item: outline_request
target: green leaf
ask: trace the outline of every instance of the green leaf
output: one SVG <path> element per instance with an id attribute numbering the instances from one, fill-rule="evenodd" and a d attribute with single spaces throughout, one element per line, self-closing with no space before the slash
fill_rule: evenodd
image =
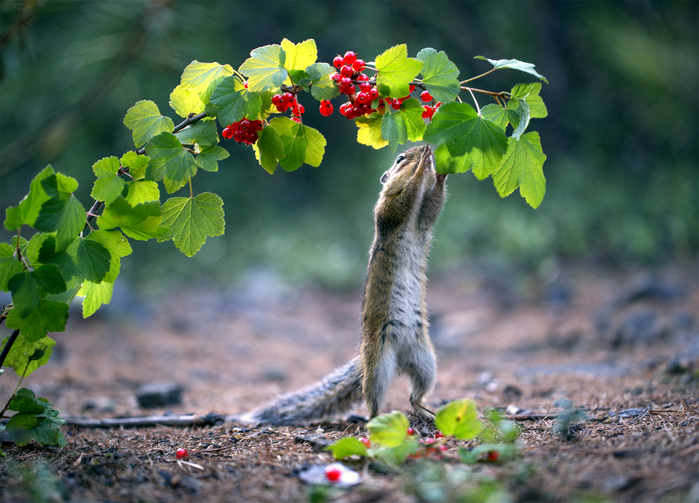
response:
<path id="1" fill-rule="evenodd" d="M 120 227 L 123 233 L 127 236 L 137 240 L 146 240 L 160 236 L 167 232 L 167 228 L 160 226 L 162 218 L 160 206 L 158 201 L 153 201 L 140 204 L 132 207 L 121 195 L 110 205 L 106 207 L 101 216 L 97 218 L 97 223 L 100 229 L 104 230 L 108 230 Z"/>
<path id="2" fill-rule="evenodd" d="M 446 143 L 450 154 L 454 157 L 458 157 L 469 154 L 474 165 L 473 170 L 477 177 L 484 172 L 486 177 L 498 166 L 501 158 L 507 147 L 507 138 L 503 129 L 496 124 L 479 116 L 470 105 L 463 103 L 448 103 L 440 107 L 434 115 L 431 123 L 427 126 L 424 136 L 425 141 L 435 144 Z"/>
<path id="3" fill-rule="evenodd" d="M 514 98 L 507 103 L 508 110 L 517 110 L 519 113 L 519 119 L 516 125 L 513 123 L 515 127 L 512 137 L 518 140 L 524 132 L 528 126 L 530 121 L 530 109 L 526 101 Z"/>
<path id="4" fill-rule="evenodd" d="M 55 242 L 53 236 L 49 236 L 43 242 L 39 251 L 39 259 L 42 263 L 57 266 L 68 289 L 74 288 L 87 279 L 97 282 L 102 281 L 110 268 L 112 257 L 108 249 L 97 241 L 79 237 L 74 240 L 65 251 L 55 251 Z"/>
<path id="5" fill-rule="evenodd" d="M 229 65 L 221 65 L 216 62 L 210 63 L 203 63 L 193 60 L 185 69 L 182 75 L 180 85 L 184 88 L 194 89 L 199 95 L 203 103 L 208 102 L 213 91 L 222 79 L 233 74 L 233 68 Z"/>
<path id="6" fill-rule="evenodd" d="M 541 83 L 535 82 L 536 83 L 523 84 L 519 84 L 513 87 L 511 91 L 512 96 L 519 99 L 527 102 L 530 108 L 530 112 L 531 118 L 545 118 L 548 114 L 547 109 L 542 99 L 539 95 L 542 87 Z"/>
<path id="7" fill-rule="evenodd" d="M 275 172 L 278 161 L 284 157 L 284 145 L 277 131 L 274 127 L 264 127 L 258 134 L 258 141 L 253 146 L 257 160 L 266 171 L 271 174 Z"/>
<path id="8" fill-rule="evenodd" d="M 393 47 L 376 57 L 376 67 L 378 71 L 377 78 L 377 86 L 385 85 L 390 89 L 388 93 L 389 97 L 398 98 L 406 96 L 410 93 L 409 85 L 420 72 L 423 67 L 423 62 L 416 59 L 407 57 L 407 44 L 402 44 Z"/>
<path id="9" fill-rule="evenodd" d="M 23 225 L 33 225 L 44 202 L 50 199 L 42 185 L 42 181 L 56 174 L 50 165 L 43 170 L 31 181 L 29 193 L 23 198 L 17 206 L 13 207 L 8 207 L 6 211 L 6 219 L 4 222 L 5 227 L 10 231 L 15 231 Z"/>
<path id="10" fill-rule="evenodd" d="M 113 292 L 113 282 L 108 282 L 104 281 L 98 284 L 86 280 L 76 295 L 84 298 L 82 305 L 83 318 L 87 318 L 93 314 L 104 304 L 109 304 L 111 300 Z"/>
<path id="11" fill-rule="evenodd" d="M 375 113 L 368 116 L 364 116 L 354 120 L 358 128 L 357 137 L 358 143 L 378 149 L 382 148 L 388 144 L 388 141 L 383 138 L 381 129 L 383 120 L 383 116 L 377 113 Z"/>
<path id="12" fill-rule="evenodd" d="M 396 411 L 378 416 L 369 421 L 366 426 L 371 434 L 370 441 L 384 447 L 396 447 L 408 437 L 407 430 L 410 426 L 409 421 L 403 413 Z"/>
<path id="13" fill-rule="evenodd" d="M 129 175 L 135 180 L 142 180 L 145 176 L 147 167 L 150 160 L 149 156 L 136 154 L 136 152 L 131 151 L 124 154 L 120 160 L 121 164 L 124 168 L 129 168 Z"/>
<path id="14" fill-rule="evenodd" d="M 478 59 L 485 60 L 491 63 L 494 67 L 496 69 L 506 68 L 519 70 L 532 75 L 547 83 L 549 83 L 547 79 L 534 70 L 535 66 L 534 64 L 524 62 L 514 59 L 504 60 L 506 59 L 496 60 L 492 60 L 481 56 L 477 56 L 473 59 Z"/>
<path id="15" fill-rule="evenodd" d="M 459 71 L 455 64 L 449 60 L 444 51 L 437 52 L 435 49 L 427 48 L 420 51 L 417 55 L 417 59 L 423 62 L 423 67 L 421 71 L 423 78 L 423 82 L 430 93 L 436 101 L 446 103 L 454 101 L 460 92 Z"/>
<path id="16" fill-rule="evenodd" d="M 367 447 L 359 440 L 353 437 L 346 437 L 339 440 L 333 444 L 325 448 L 326 451 L 331 451 L 336 460 L 342 459 L 354 455 L 366 457 L 368 453 Z"/>
<path id="17" fill-rule="evenodd" d="M 293 171 L 305 163 L 315 167 L 319 166 L 323 156 L 326 143 L 325 138 L 316 130 L 307 126 L 297 123 L 285 117 L 277 117 L 271 120 L 269 127 L 273 127 L 278 133 L 284 148 L 284 157 L 279 159 L 279 163 L 282 168 L 288 171 Z"/>
<path id="18" fill-rule="evenodd" d="M 31 390 L 22 387 L 13 397 L 9 405 L 9 410 L 18 411 L 7 423 L 7 432 L 18 445 L 23 446 L 33 439 L 41 444 L 61 447 L 66 444 L 65 438 L 59 429 L 66 421 L 58 417 L 59 412 L 51 408 L 52 404 L 43 398 L 36 398 Z"/>
<path id="19" fill-rule="evenodd" d="M 16 339 L 5 360 L 4 366 L 11 367 L 17 375 L 29 375 L 38 368 L 46 364 L 50 358 L 55 342 L 54 340 L 46 336 L 35 341 L 31 341 L 27 338 L 21 335 Z M 33 358 L 37 350 L 44 351 L 43 355 L 38 359 Z M 6 345 L 8 337 L 3 342 L 3 347 Z"/>
<path id="20" fill-rule="evenodd" d="M 218 112 L 218 119 L 221 124 L 227 125 L 245 118 L 254 119 L 259 119 L 261 112 L 262 102 L 261 95 L 257 92 L 250 92 L 250 83 L 247 90 L 237 77 L 227 77 L 221 81 L 211 96 L 211 102 L 216 105 Z"/>
<path id="21" fill-rule="evenodd" d="M 206 146 L 215 145 L 219 140 L 215 123 L 212 121 L 198 121 L 175 133 L 175 136 L 179 139 L 180 143 L 193 145 L 198 144 L 201 146 Z"/>
<path id="22" fill-rule="evenodd" d="M 481 115 L 484 119 L 489 120 L 493 122 L 505 130 L 507 126 L 511 121 L 508 109 L 497 104 L 490 104 L 485 106 L 481 110 Z M 517 121 L 519 120 L 517 117 Z"/>
<path id="23" fill-rule="evenodd" d="M 28 343 L 33 343 L 38 341 L 45 337 L 48 333 L 59 332 L 64 332 L 69 315 L 69 308 L 68 304 L 61 302 L 55 302 L 41 299 L 39 307 L 35 309 L 27 316 L 23 318 L 19 316 L 19 312 L 15 309 L 9 311 L 6 321 L 6 327 L 13 329 L 19 329 L 22 336 L 25 337 Z"/>
<path id="24" fill-rule="evenodd" d="M 434 152 L 436 164 L 436 172 L 442 174 L 449 174 L 465 172 L 472 168 L 473 164 L 469 155 L 467 154 L 456 157 L 452 156 L 449 152 L 446 144 L 441 144 Z"/>
<path id="25" fill-rule="evenodd" d="M 170 95 L 170 99 L 169 103 L 172 109 L 181 117 L 186 118 L 191 114 L 198 114 L 205 111 L 205 104 L 196 88 L 186 87 L 181 84 L 174 89 Z"/>
<path id="26" fill-rule="evenodd" d="M 533 208 L 537 208 L 543 200 L 546 182 L 543 172 L 543 167 L 546 157 L 542 150 L 539 136 L 537 132 L 523 134 L 520 139 L 508 138 L 508 150 L 503 157 L 500 165 L 493 174 L 493 180 L 496 188 L 501 197 L 506 197 L 519 187 L 520 193 Z"/>
<path id="27" fill-rule="evenodd" d="M 154 102 L 147 100 L 143 100 L 138 102 L 128 110 L 124 120 L 124 124 L 133 131 L 133 140 L 136 147 L 139 148 L 147 142 L 154 136 L 164 132 L 171 132 L 174 128 L 174 123 L 170 118 L 161 115 L 157 106 Z"/>
<path id="28" fill-rule="evenodd" d="M 464 399 L 453 401 L 438 410 L 435 420 L 435 426 L 441 430 L 445 435 L 450 435 L 463 440 L 474 438 L 482 429 L 482 424 L 477 417 L 477 408 L 475 402 L 470 399 Z"/>
<path id="29" fill-rule="evenodd" d="M 417 452 L 420 444 L 412 438 L 407 438 L 397 445 L 393 447 L 381 449 L 376 456 L 377 460 L 379 460 L 390 465 L 399 466 L 405 461 L 408 456 Z"/>
<path id="30" fill-rule="evenodd" d="M 304 70 L 309 66 L 314 64 L 317 59 L 317 47 L 315 41 L 311 39 L 295 44 L 286 38 L 281 41 L 281 47 L 284 51 L 286 55 L 284 66 L 289 72 L 296 70 Z"/>
<path id="31" fill-rule="evenodd" d="M 195 160 L 197 166 L 207 171 L 214 172 L 218 171 L 218 161 L 222 160 L 229 157 L 230 153 L 220 146 L 210 145 L 200 151 Z"/>
<path id="32" fill-rule="evenodd" d="M 9 281 L 12 276 L 23 271 L 23 264 L 14 256 L 15 250 L 12 246 L 6 243 L 0 243 L 0 291 L 9 291 L 8 284 Z"/>
<path id="33" fill-rule="evenodd" d="M 251 52 L 251 57 L 244 62 L 239 69 L 239 72 L 249 77 L 248 84 L 248 90 L 252 92 L 257 92 L 279 88 L 288 76 L 287 71 L 284 66 L 286 59 L 286 54 L 283 48 L 279 45 L 274 44 L 261 47 L 256 49 Z"/>
<path id="34" fill-rule="evenodd" d="M 86 223 L 86 211 L 80 202 L 69 192 L 63 189 L 72 188 L 78 184 L 66 183 L 68 177 L 56 174 L 42 180 L 42 187 L 51 198 L 43 203 L 40 211 L 33 225 L 36 229 L 49 232 L 56 231 L 56 249 L 61 250 L 66 248 L 84 228 Z"/>
<path id="35" fill-rule="evenodd" d="M 404 118 L 407 134 L 407 140 L 414 142 L 421 141 L 426 127 L 425 121 L 422 116 L 424 109 L 420 101 L 414 98 L 409 98 L 402 103 L 399 111 Z"/>
<path id="36" fill-rule="evenodd" d="M 399 144 L 403 144 L 408 140 L 407 129 L 403 115 L 399 111 L 393 112 L 386 111 L 386 112 L 383 116 L 381 127 L 381 137 L 387 141 L 392 152 L 395 152 Z"/>
<path id="37" fill-rule="evenodd" d="M 120 161 L 114 156 L 108 158 L 104 158 L 96 162 L 93 166 L 93 171 L 98 178 L 95 182 L 91 195 L 92 198 L 109 204 L 117 197 L 121 194 L 126 183 L 119 175 Z"/>
<path id="38" fill-rule="evenodd" d="M 331 100 L 340 94 L 338 87 L 332 80 L 331 77 L 335 70 L 333 67 L 326 63 L 316 63 L 305 68 L 311 82 L 309 85 L 311 94 L 317 101 L 327 100 Z"/>
<path id="39" fill-rule="evenodd" d="M 140 180 L 138 181 L 127 182 L 128 191 L 126 196 L 126 200 L 132 207 L 138 204 L 151 201 L 159 201 L 160 197 L 160 193 L 157 182 L 153 181 Z"/>
<path id="40" fill-rule="evenodd" d="M 104 275 L 102 282 L 113 283 L 116 279 L 120 271 L 120 258 L 128 255 L 132 253 L 132 249 L 128 241 L 120 231 L 114 231 L 98 230 L 90 233 L 86 239 L 88 241 L 94 241 L 101 244 L 109 252 L 110 256 L 109 269 Z"/>
<path id="41" fill-rule="evenodd" d="M 462 448 L 459 449 L 459 454 L 463 462 L 467 464 L 474 464 L 481 460 L 487 460 L 487 457 L 490 452 L 494 451 L 498 453 L 498 461 L 502 462 L 510 459 L 516 456 L 520 450 L 519 446 L 512 444 L 502 443 L 492 444 L 488 443 L 479 445 L 470 450 Z"/>
<path id="42" fill-rule="evenodd" d="M 172 198 L 165 202 L 162 209 L 163 217 L 163 225 L 168 228 L 168 232 L 158 238 L 159 242 L 172 239 L 176 247 L 186 255 L 192 257 L 201 248 L 208 236 L 218 236 L 223 235 L 225 226 L 223 206 L 223 202 L 220 197 L 212 193 L 203 193 L 193 198 Z"/>
<path id="43" fill-rule="evenodd" d="M 66 284 L 60 272 L 56 266 L 46 264 L 38 267 L 33 271 L 23 271 L 16 274 L 9 279 L 8 283 L 8 287 L 12 294 L 13 303 L 18 315 L 22 318 L 26 318 L 33 311 L 39 307 L 41 302 L 40 297 L 49 294 L 57 294 L 66 291 Z"/>
<path id="44" fill-rule="evenodd" d="M 197 166 L 194 157 L 182 145 L 176 136 L 168 132 L 162 132 L 150 140 L 146 146 L 146 150 L 151 159 L 147 172 L 147 177 L 155 181 L 163 180 L 164 185 L 168 193 L 172 193 L 184 186 L 197 172 Z"/>

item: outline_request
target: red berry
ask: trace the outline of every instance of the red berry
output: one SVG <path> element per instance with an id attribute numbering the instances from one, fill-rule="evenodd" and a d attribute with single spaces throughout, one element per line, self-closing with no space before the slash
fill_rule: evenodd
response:
<path id="1" fill-rule="evenodd" d="M 294 105 L 292 112 L 294 115 L 299 116 L 305 113 L 305 109 L 303 106 L 303 105 L 297 103 L 297 104 Z"/>
<path id="2" fill-rule="evenodd" d="M 278 112 L 282 113 L 286 111 L 288 107 L 286 104 L 279 104 L 281 105 L 277 105 L 276 107 L 278 111 Z"/>
<path id="3" fill-rule="evenodd" d="M 359 92 L 361 93 L 358 93 L 355 99 L 357 103 L 363 104 L 367 103 L 369 101 L 369 97 L 368 93 L 364 92 Z"/>
<path id="4" fill-rule="evenodd" d="M 289 92 L 285 92 L 282 96 L 284 103 L 288 104 L 292 103 L 295 99 L 295 98 L 293 94 Z"/>
<path id="5" fill-rule="evenodd" d="M 247 89 L 248 87 L 248 82 L 246 82 L 248 81 L 244 82 L 244 88 Z"/>
<path id="6" fill-rule="evenodd" d="M 352 64 L 352 68 L 356 71 L 362 71 L 365 67 L 365 63 L 363 60 L 359 59 L 358 59 L 353 63 Z"/>
<path id="7" fill-rule="evenodd" d="M 371 443 L 369 439 L 365 437 L 363 437 L 359 439 L 360 442 L 366 446 L 366 448 L 370 448 L 371 447 Z"/>
<path id="8" fill-rule="evenodd" d="M 283 103 L 283 99 L 281 95 L 279 94 L 275 94 L 272 98 L 272 103 L 276 106 L 278 106 Z"/>
<path id="9" fill-rule="evenodd" d="M 354 71 L 351 66 L 347 65 L 346 65 L 341 68 L 340 72 L 343 77 L 351 77 L 354 73 Z"/>
<path id="10" fill-rule="evenodd" d="M 445 452 L 447 450 L 447 446 L 442 444 L 442 445 L 439 446 L 439 450 L 443 452 Z"/>
<path id="11" fill-rule="evenodd" d="M 400 101 L 396 100 L 395 100 L 391 103 L 391 107 L 395 110 L 399 110 L 401 106 L 401 105 Z"/>
<path id="12" fill-rule="evenodd" d="M 334 67 L 339 69 L 340 68 L 343 66 L 343 57 L 339 55 L 333 59 L 333 65 Z"/>
<path id="13" fill-rule="evenodd" d="M 338 84 L 342 77 L 340 73 L 339 73 L 336 72 L 331 75 L 331 79 Z"/>
<path id="14" fill-rule="evenodd" d="M 428 105 L 423 105 L 424 110 L 422 114 L 422 118 L 426 119 L 430 119 L 432 116 L 434 112 L 433 108 Z"/>
<path id="15" fill-rule="evenodd" d="M 298 123 L 301 123 L 301 121 L 299 117 L 293 116 L 295 117 L 291 117 L 291 121 L 292 120 Z"/>
<path id="16" fill-rule="evenodd" d="M 359 84 L 359 86 L 360 90 L 368 93 L 372 88 L 371 84 L 367 82 L 363 82 Z"/>
<path id="17" fill-rule="evenodd" d="M 420 443 L 428 445 L 431 445 L 435 443 L 435 439 L 431 437 L 428 437 L 421 440 Z"/>
<path id="18" fill-rule="evenodd" d="M 343 61 L 344 65 L 351 65 L 357 61 L 357 55 L 352 51 L 347 51 L 344 56 Z"/>
<path id="19" fill-rule="evenodd" d="M 433 98 L 429 92 L 427 91 L 423 91 L 420 96 L 421 100 L 425 102 L 431 101 Z"/>
<path id="20" fill-rule="evenodd" d="M 414 84 L 413 86 L 412 83 L 409 87 L 409 91 L 410 93 L 414 92 L 416 88 Z"/>
<path id="21" fill-rule="evenodd" d="M 338 481 L 340 479 L 341 475 L 341 471 L 337 468 L 332 468 L 328 467 L 325 471 L 326 477 L 329 481 L 334 482 Z"/>
<path id="22" fill-rule="evenodd" d="M 233 136 L 234 132 L 232 128 L 228 127 L 226 127 L 222 132 L 222 136 L 226 139 L 231 139 Z"/>
<path id="23" fill-rule="evenodd" d="M 500 453 L 499 452 L 495 450 L 490 450 L 492 451 L 488 451 L 487 458 L 490 461 L 497 461 L 499 458 Z"/>
<path id="24" fill-rule="evenodd" d="M 411 436 L 415 434 L 414 429 L 411 427 L 410 426 L 407 430 L 407 434 Z"/>
<path id="25" fill-rule="evenodd" d="M 369 94 L 370 100 L 373 101 L 378 98 L 379 98 L 379 93 L 377 89 L 373 88 L 371 90 L 370 88 Z"/>
<path id="26" fill-rule="evenodd" d="M 437 430 L 435 434 L 435 438 L 445 438 L 445 435 L 439 430 Z"/>
<path id="27" fill-rule="evenodd" d="M 441 106 L 442 104 L 442 102 L 437 102 L 434 106 L 434 110 L 435 110 Z"/>
<path id="28" fill-rule="evenodd" d="M 362 73 L 362 74 L 359 75 L 356 80 L 359 81 L 366 81 L 370 80 L 368 76 L 367 75 Z"/>
<path id="29" fill-rule="evenodd" d="M 176 455 L 177 459 L 181 459 L 185 458 L 189 456 L 189 454 L 187 450 L 183 448 L 181 448 L 176 451 Z"/>
<path id="30" fill-rule="evenodd" d="M 330 101 L 324 100 L 320 102 L 320 105 L 319 110 L 321 115 L 324 116 L 328 116 L 332 114 L 334 109 L 332 104 Z"/>

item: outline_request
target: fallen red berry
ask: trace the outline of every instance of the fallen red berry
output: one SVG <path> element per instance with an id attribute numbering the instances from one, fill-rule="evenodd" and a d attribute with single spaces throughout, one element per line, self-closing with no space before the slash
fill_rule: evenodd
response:
<path id="1" fill-rule="evenodd" d="M 335 482 L 339 480 L 341 476 L 341 471 L 337 468 L 331 468 L 327 467 L 325 472 L 326 476 L 327 479 L 332 482 Z"/>
<path id="2" fill-rule="evenodd" d="M 407 430 L 407 434 L 411 436 L 415 434 L 414 429 L 411 427 L 410 426 Z"/>
<path id="3" fill-rule="evenodd" d="M 181 448 L 176 451 L 176 455 L 177 459 L 181 459 L 185 458 L 189 456 L 189 454 L 187 450 L 183 448 Z"/>
<path id="4" fill-rule="evenodd" d="M 370 448 L 371 447 L 371 443 L 369 439 L 365 437 L 363 437 L 358 440 L 366 446 L 366 448 Z"/>
<path id="5" fill-rule="evenodd" d="M 435 433 L 435 438 L 443 438 L 445 437 L 443 433 L 439 430 L 438 429 Z"/>
<path id="6" fill-rule="evenodd" d="M 433 98 L 429 92 L 427 91 L 423 91 L 420 96 L 421 100 L 425 102 L 431 101 Z"/>
<path id="7" fill-rule="evenodd" d="M 499 458 L 499 452 L 495 450 L 490 450 L 492 451 L 488 451 L 487 458 L 490 461 L 497 461 Z"/>

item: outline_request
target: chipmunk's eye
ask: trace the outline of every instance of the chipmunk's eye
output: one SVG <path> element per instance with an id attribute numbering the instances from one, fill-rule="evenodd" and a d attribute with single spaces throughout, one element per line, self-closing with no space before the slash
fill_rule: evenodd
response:
<path id="1" fill-rule="evenodd" d="M 396 165 L 401 163 L 401 162 L 405 160 L 405 155 L 399 155 L 396 159 L 395 163 Z"/>

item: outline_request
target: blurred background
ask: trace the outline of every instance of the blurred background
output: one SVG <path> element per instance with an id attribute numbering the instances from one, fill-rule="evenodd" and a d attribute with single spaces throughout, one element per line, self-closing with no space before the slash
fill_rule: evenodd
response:
<path id="1" fill-rule="evenodd" d="M 352 49 L 367 62 L 394 44 L 407 43 L 411 57 L 426 46 L 445 51 L 466 78 L 485 72 L 491 65 L 472 57 L 514 58 L 533 63 L 550 82 L 540 93 L 549 109 L 549 118 L 531 121 L 530 130 L 539 130 L 546 155 L 547 194 L 540 208 L 533 211 L 517 193 L 501 200 L 489 179 L 480 183 L 469 173 L 449 177 L 449 200 L 437 226 L 430 268 L 434 277 L 476 266 L 546 276 L 571 263 L 625 269 L 696 261 L 699 229 L 698 128 L 698 3 L 693 1 L 557 2 L 427 2 L 181 1 L 3 0 L 0 9 L 0 210 L 15 204 L 27 193 L 31 179 L 47 164 L 81 182 L 76 195 L 87 209 L 94 177 L 91 167 L 96 160 L 133 149 L 130 132 L 122 123 L 126 110 L 141 98 L 151 100 L 178 122 L 168 105 L 169 95 L 191 60 L 228 63 L 237 68 L 254 48 L 287 38 L 295 42 L 315 38 L 321 61 L 330 62 L 335 55 Z M 353 289 L 362 284 L 372 233 L 372 209 L 380 188 L 379 177 L 396 155 L 356 144 L 356 126 L 339 115 L 321 118 L 315 101 L 306 95 L 306 123 L 320 130 L 328 140 L 323 165 L 269 175 L 256 163 L 252 150 L 227 141 L 223 145 L 232 153 L 215 174 L 201 171 L 193 181 L 195 192 L 214 191 L 225 200 L 226 236 L 209 239 L 195 258 L 187 259 L 171 243 L 134 243 L 134 254 L 122 261 L 122 283 L 146 295 L 183 284 L 224 288 L 273 284 L 275 291 L 288 285 L 313 284 L 334 289 Z M 503 70 L 478 81 L 478 87 L 499 91 L 533 79 L 521 72 Z M 2 228 L 2 242 L 11 238 Z"/>

